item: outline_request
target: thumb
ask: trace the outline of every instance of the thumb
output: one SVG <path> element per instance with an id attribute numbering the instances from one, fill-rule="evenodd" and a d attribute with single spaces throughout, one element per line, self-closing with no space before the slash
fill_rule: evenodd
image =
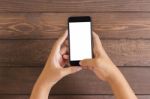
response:
<path id="1" fill-rule="evenodd" d="M 93 60 L 91 59 L 83 59 L 85 60 L 81 60 L 80 63 L 81 66 L 92 66 L 93 64 Z"/>
<path id="2" fill-rule="evenodd" d="M 67 75 L 75 73 L 83 69 L 80 67 L 75 66 L 77 67 L 72 67 L 64 68 L 63 73 L 64 71 L 64 75 Z"/>

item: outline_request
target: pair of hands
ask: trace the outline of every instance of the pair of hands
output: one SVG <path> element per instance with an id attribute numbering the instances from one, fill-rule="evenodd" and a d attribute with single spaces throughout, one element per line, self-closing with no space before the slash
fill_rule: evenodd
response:
<path id="1" fill-rule="evenodd" d="M 107 81 L 110 76 L 112 71 L 114 67 L 116 67 L 112 62 L 106 53 L 103 47 L 102 46 L 101 42 L 98 35 L 97 34 L 93 32 L 93 40 L 94 46 L 93 50 L 94 54 L 94 58 L 93 59 L 89 59 L 81 60 L 80 63 L 81 67 L 77 66 L 64 68 L 68 61 L 68 46 L 66 40 L 68 34 L 67 31 L 57 40 L 52 48 L 51 52 L 49 56 L 43 71 L 41 75 L 43 80 L 47 83 L 51 83 L 49 84 L 52 85 L 52 86 L 62 78 L 67 75 L 77 72 L 83 69 L 87 69 L 91 70 L 101 79 Z"/>
<path id="2" fill-rule="evenodd" d="M 111 87 L 116 98 L 117 99 L 137 99 L 133 91 L 124 77 L 117 67 L 116 67 L 108 56 L 103 47 L 102 46 L 101 42 L 97 34 L 93 32 L 93 40 L 94 48 L 93 46 L 94 57 L 93 59 L 89 59 L 81 60 L 80 63 L 81 67 L 79 66 L 69 67 L 65 68 L 64 66 L 68 63 L 68 47 L 66 42 L 67 34 L 67 30 L 56 42 L 53 47 L 47 61 L 45 66 L 36 83 L 34 86 L 30 99 L 48 99 L 48 96 L 50 91 L 54 84 L 58 82 L 59 80 L 65 76 L 79 71 L 83 69 L 88 69 L 94 72 L 97 76 L 99 78 L 102 80 L 107 81 Z"/>

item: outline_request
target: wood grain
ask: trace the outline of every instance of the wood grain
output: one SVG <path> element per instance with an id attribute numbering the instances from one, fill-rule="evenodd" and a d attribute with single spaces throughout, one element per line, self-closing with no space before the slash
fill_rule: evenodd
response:
<path id="1" fill-rule="evenodd" d="M 51 39 L 58 38 L 58 36 L 62 34 L 67 28 L 67 18 L 70 16 L 74 16 L 89 15 L 92 17 L 93 21 L 93 30 L 97 32 L 103 40 L 104 39 L 150 39 L 150 13 L 100 13 L 0 13 L 0 39 Z"/>
<path id="2" fill-rule="evenodd" d="M 52 89 L 52 90 L 51 94 L 55 94 L 56 95 L 61 94 L 59 95 L 70 94 L 75 94 L 73 95 L 82 94 L 88 95 L 103 94 L 112 94 L 111 90 L 107 83 L 99 80 L 98 79 L 92 72 L 85 70 L 83 70 L 73 75 L 70 75 L 66 77 L 56 84 Z M 14 68 L 8 68 L 4 67 L 6 68 L 0 68 L 0 94 L 30 94 L 33 86 L 42 69 L 43 68 L 26 67 L 22 68 L 18 67 Z M 134 67 L 120 67 L 121 70 L 127 79 L 134 90 L 136 94 L 150 94 L 149 89 L 150 91 L 150 78 L 149 80 L 150 72 L 150 68 L 148 67 L 138 67 L 140 68 Z"/>
<path id="3" fill-rule="evenodd" d="M 44 66 L 50 52 L 52 46 L 55 41 L 56 40 L 1 40 L 0 43 L 0 66 L 12 66 L 10 67 L 17 66 Z M 102 40 L 102 43 L 106 51 L 111 58 L 117 66 L 150 66 L 150 53 L 149 55 L 150 49 L 150 40 Z"/>
<path id="4" fill-rule="evenodd" d="M 147 0 L 130 0 L 126 1 L 122 0 L 87 0 L 63 0 L 59 1 L 55 0 L 30 0 L 26 1 L 22 0 L 15 0 L 11 1 L 5 0 L 1 0 L 0 7 L 0 12 L 94 12 L 119 11 L 150 11 L 150 2 Z"/>
<path id="5" fill-rule="evenodd" d="M 115 99 L 114 96 L 110 95 L 51 95 L 50 94 L 49 99 Z M 4 99 L 29 99 L 29 95 L 0 95 L 1 98 Z M 150 97 L 150 95 L 137 95 L 138 99 L 149 99 Z"/>
<path id="6" fill-rule="evenodd" d="M 0 99 L 28 99 L 34 84 L 42 69 L 46 61 L 51 49 L 53 44 L 56 40 L 67 28 L 67 18 L 70 16 L 92 16 L 93 25 L 93 30 L 98 33 L 98 34 L 102 40 L 102 43 L 108 54 L 114 62 L 120 69 L 123 73 L 138 96 L 139 99 L 150 99 L 150 55 L 150 0 L 0 0 Z M 55 85 L 52 89 L 49 99 L 114 99 L 112 92 L 108 84 L 99 80 L 91 71 L 84 70 L 76 74 L 67 76 Z"/>

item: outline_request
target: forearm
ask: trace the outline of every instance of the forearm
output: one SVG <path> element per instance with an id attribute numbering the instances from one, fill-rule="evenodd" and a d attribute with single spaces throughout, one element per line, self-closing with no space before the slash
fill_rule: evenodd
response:
<path id="1" fill-rule="evenodd" d="M 42 73 L 36 82 L 34 86 L 31 94 L 30 99 L 48 99 L 49 93 L 51 89 L 54 84 L 47 81 L 45 77 L 43 75 L 43 73 Z"/>
<path id="2" fill-rule="evenodd" d="M 133 91 L 129 85 L 127 81 L 117 67 L 115 70 L 115 73 L 109 78 L 108 83 L 109 83 L 116 98 L 117 99 L 137 99 L 137 98 Z"/>
<path id="3" fill-rule="evenodd" d="M 51 89 L 51 87 L 46 86 L 41 83 L 40 85 L 40 83 L 36 83 L 33 89 L 30 99 L 48 99 L 49 93 Z"/>

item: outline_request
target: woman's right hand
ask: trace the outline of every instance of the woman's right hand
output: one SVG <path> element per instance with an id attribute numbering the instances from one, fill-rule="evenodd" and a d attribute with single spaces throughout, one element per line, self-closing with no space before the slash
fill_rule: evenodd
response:
<path id="1" fill-rule="evenodd" d="M 96 75 L 101 79 L 108 82 L 112 89 L 114 94 L 115 94 L 116 99 L 137 99 L 137 98 L 133 91 L 124 77 L 120 71 L 114 64 L 109 57 L 105 51 L 102 45 L 98 35 L 95 33 L 93 33 L 93 37 L 94 47 L 93 49 L 94 53 L 94 58 L 92 59 L 88 59 L 82 60 L 81 59 L 80 64 L 83 68 L 87 68 L 95 72 Z"/>
<path id="2" fill-rule="evenodd" d="M 116 67 L 107 54 L 104 49 L 98 35 L 97 34 L 93 32 L 93 39 L 94 47 L 93 45 L 94 58 L 92 59 L 88 59 L 82 60 L 81 59 L 80 64 L 83 68 L 92 70 L 99 78 L 105 81 L 108 81 L 111 76 L 113 76 L 113 74 L 117 71 L 118 71 L 117 67 Z"/>

